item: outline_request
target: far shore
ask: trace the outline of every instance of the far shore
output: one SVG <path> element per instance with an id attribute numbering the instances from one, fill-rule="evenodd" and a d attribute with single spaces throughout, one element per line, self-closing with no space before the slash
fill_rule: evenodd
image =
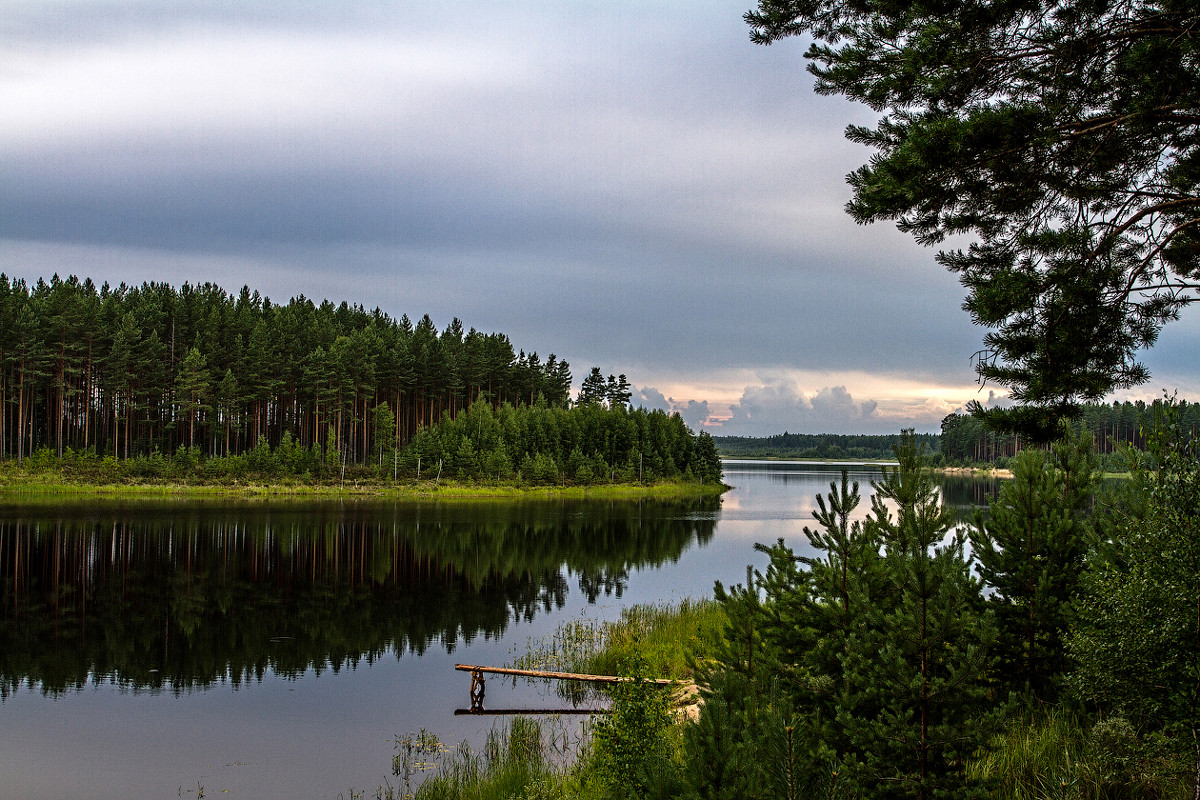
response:
<path id="1" fill-rule="evenodd" d="M 839 463 L 856 464 L 893 464 L 898 463 L 894 457 L 867 458 L 796 456 L 775 454 L 763 455 L 731 454 L 717 452 L 722 461 L 776 461 L 821 464 L 835 464 Z"/>
<path id="2" fill-rule="evenodd" d="M 825 459 L 778 456 L 737 456 L 721 455 L 722 461 L 736 464 L 740 461 L 764 461 L 804 463 L 822 466 L 877 466 L 888 467 L 895 466 L 897 462 L 893 459 L 845 459 L 829 458 Z M 1007 468 L 958 466 L 930 467 L 933 473 L 946 475 L 980 477 L 989 477 L 1006 479 L 1014 477 L 1012 471 Z"/>

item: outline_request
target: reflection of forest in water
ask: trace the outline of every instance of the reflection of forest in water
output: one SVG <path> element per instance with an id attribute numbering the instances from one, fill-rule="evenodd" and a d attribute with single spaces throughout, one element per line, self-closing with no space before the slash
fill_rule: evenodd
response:
<path id="1" fill-rule="evenodd" d="M 103 680 L 138 689 L 181 691 L 227 680 L 234 685 L 261 678 L 267 669 L 286 676 L 369 662 L 389 653 L 421 653 L 437 642 L 451 652 L 458 642 L 502 633 L 510 623 L 565 604 L 569 574 L 589 601 L 621 590 L 631 569 L 675 561 L 692 542 L 705 543 L 712 537 L 719 500 L 711 498 L 681 503 L 496 503 L 449 505 L 338 505 L 183 507 L 130 505 L 68 509 L 4 509 L 0 521 L 0 698 L 26 683 L 52 695 Z"/>
<path id="2" fill-rule="evenodd" d="M 944 502 L 953 508 L 960 519 L 967 520 L 972 518 L 976 509 L 986 509 L 990 500 L 996 497 L 1003 480 L 994 476 L 962 475 L 935 473 L 932 478 L 940 487 Z M 814 493 L 824 495 L 828 490 L 828 483 L 839 479 L 840 471 L 837 464 L 787 464 L 781 468 L 780 462 L 735 462 L 739 471 L 761 472 L 767 475 L 772 483 L 803 486 L 817 482 L 817 475 L 821 476 L 819 486 Z M 882 474 L 878 465 L 854 464 L 846 467 L 850 481 L 859 483 L 863 507 L 869 506 L 869 497 L 873 494 L 872 481 L 881 480 Z"/>
<path id="3" fill-rule="evenodd" d="M 944 503 L 954 508 L 959 518 L 964 521 L 972 519 L 976 509 L 986 510 L 990 501 L 996 497 L 1005 479 L 989 476 L 939 475 L 935 478 L 940 484 Z"/>

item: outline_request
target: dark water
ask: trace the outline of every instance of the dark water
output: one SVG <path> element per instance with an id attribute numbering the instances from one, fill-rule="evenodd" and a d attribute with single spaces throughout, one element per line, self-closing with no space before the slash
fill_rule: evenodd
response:
<path id="1" fill-rule="evenodd" d="M 752 544 L 783 539 L 802 550 L 815 501 L 841 468 L 741 463 L 726 466 L 726 481 L 736 487 L 721 499 L 682 503 L 536 502 L 406 503 L 97 503 L 0 509 L 0 798 L 144 798 L 185 796 L 331 798 L 379 786 L 390 774 L 395 735 L 428 728 L 449 742 L 482 740 L 495 718 L 454 716 L 453 710 L 468 705 L 468 678 L 453 663 L 504 664 L 569 617 L 614 618 L 625 605 L 709 595 L 714 581 L 742 582 L 747 564 L 764 564 Z M 489 707 L 556 707 L 562 701 L 542 688 L 489 682 Z M 959 480 L 945 487 L 948 500 L 965 506 L 983 500 L 990 488 Z M 866 496 L 877 467 L 851 467 Z"/>

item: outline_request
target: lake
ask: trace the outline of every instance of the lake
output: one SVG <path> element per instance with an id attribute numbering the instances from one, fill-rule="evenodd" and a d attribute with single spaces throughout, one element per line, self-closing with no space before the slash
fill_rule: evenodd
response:
<path id="1" fill-rule="evenodd" d="M 0 798 L 159 798 L 164 797 L 335 798 L 390 782 L 396 736 L 427 729 L 448 742 L 481 742 L 500 717 L 453 715 L 469 705 L 469 676 L 452 668 L 456 662 L 502 666 L 571 617 L 616 618 L 623 606 L 711 595 L 713 582 L 743 583 L 748 563 L 762 568 L 767 560 L 752 545 L 781 539 L 803 551 L 817 493 L 826 492 L 842 467 L 780 462 L 726 462 L 725 481 L 735 487 L 722 498 L 679 503 L 558 501 L 423 503 L 255 501 L 61 503 L 0 509 Z M 490 680 L 487 707 L 556 708 L 564 703 L 547 688 Z M 964 510 L 985 501 L 995 484 L 949 477 L 942 488 L 948 501 Z M 876 465 L 847 467 L 863 487 L 862 517 Z"/>

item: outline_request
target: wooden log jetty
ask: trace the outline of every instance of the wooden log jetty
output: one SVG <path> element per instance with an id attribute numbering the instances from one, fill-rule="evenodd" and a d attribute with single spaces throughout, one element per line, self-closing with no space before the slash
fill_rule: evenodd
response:
<path id="1" fill-rule="evenodd" d="M 454 716 L 475 715 L 512 716 L 550 715 L 571 716 L 592 716 L 610 713 L 609 709 L 597 708 L 578 708 L 556 709 L 539 708 L 533 709 L 455 709 Z"/>
<path id="2" fill-rule="evenodd" d="M 662 686 L 669 686 L 680 682 L 670 679 L 640 679 L 624 676 L 610 676 L 538 670 L 531 670 L 478 665 L 456 664 L 455 669 L 459 671 L 468 671 L 471 675 L 470 691 L 471 707 L 467 713 L 484 713 L 483 704 L 485 689 L 484 673 L 523 677 L 590 682 L 594 683 L 613 684 L 637 680 L 644 683 Z"/>

